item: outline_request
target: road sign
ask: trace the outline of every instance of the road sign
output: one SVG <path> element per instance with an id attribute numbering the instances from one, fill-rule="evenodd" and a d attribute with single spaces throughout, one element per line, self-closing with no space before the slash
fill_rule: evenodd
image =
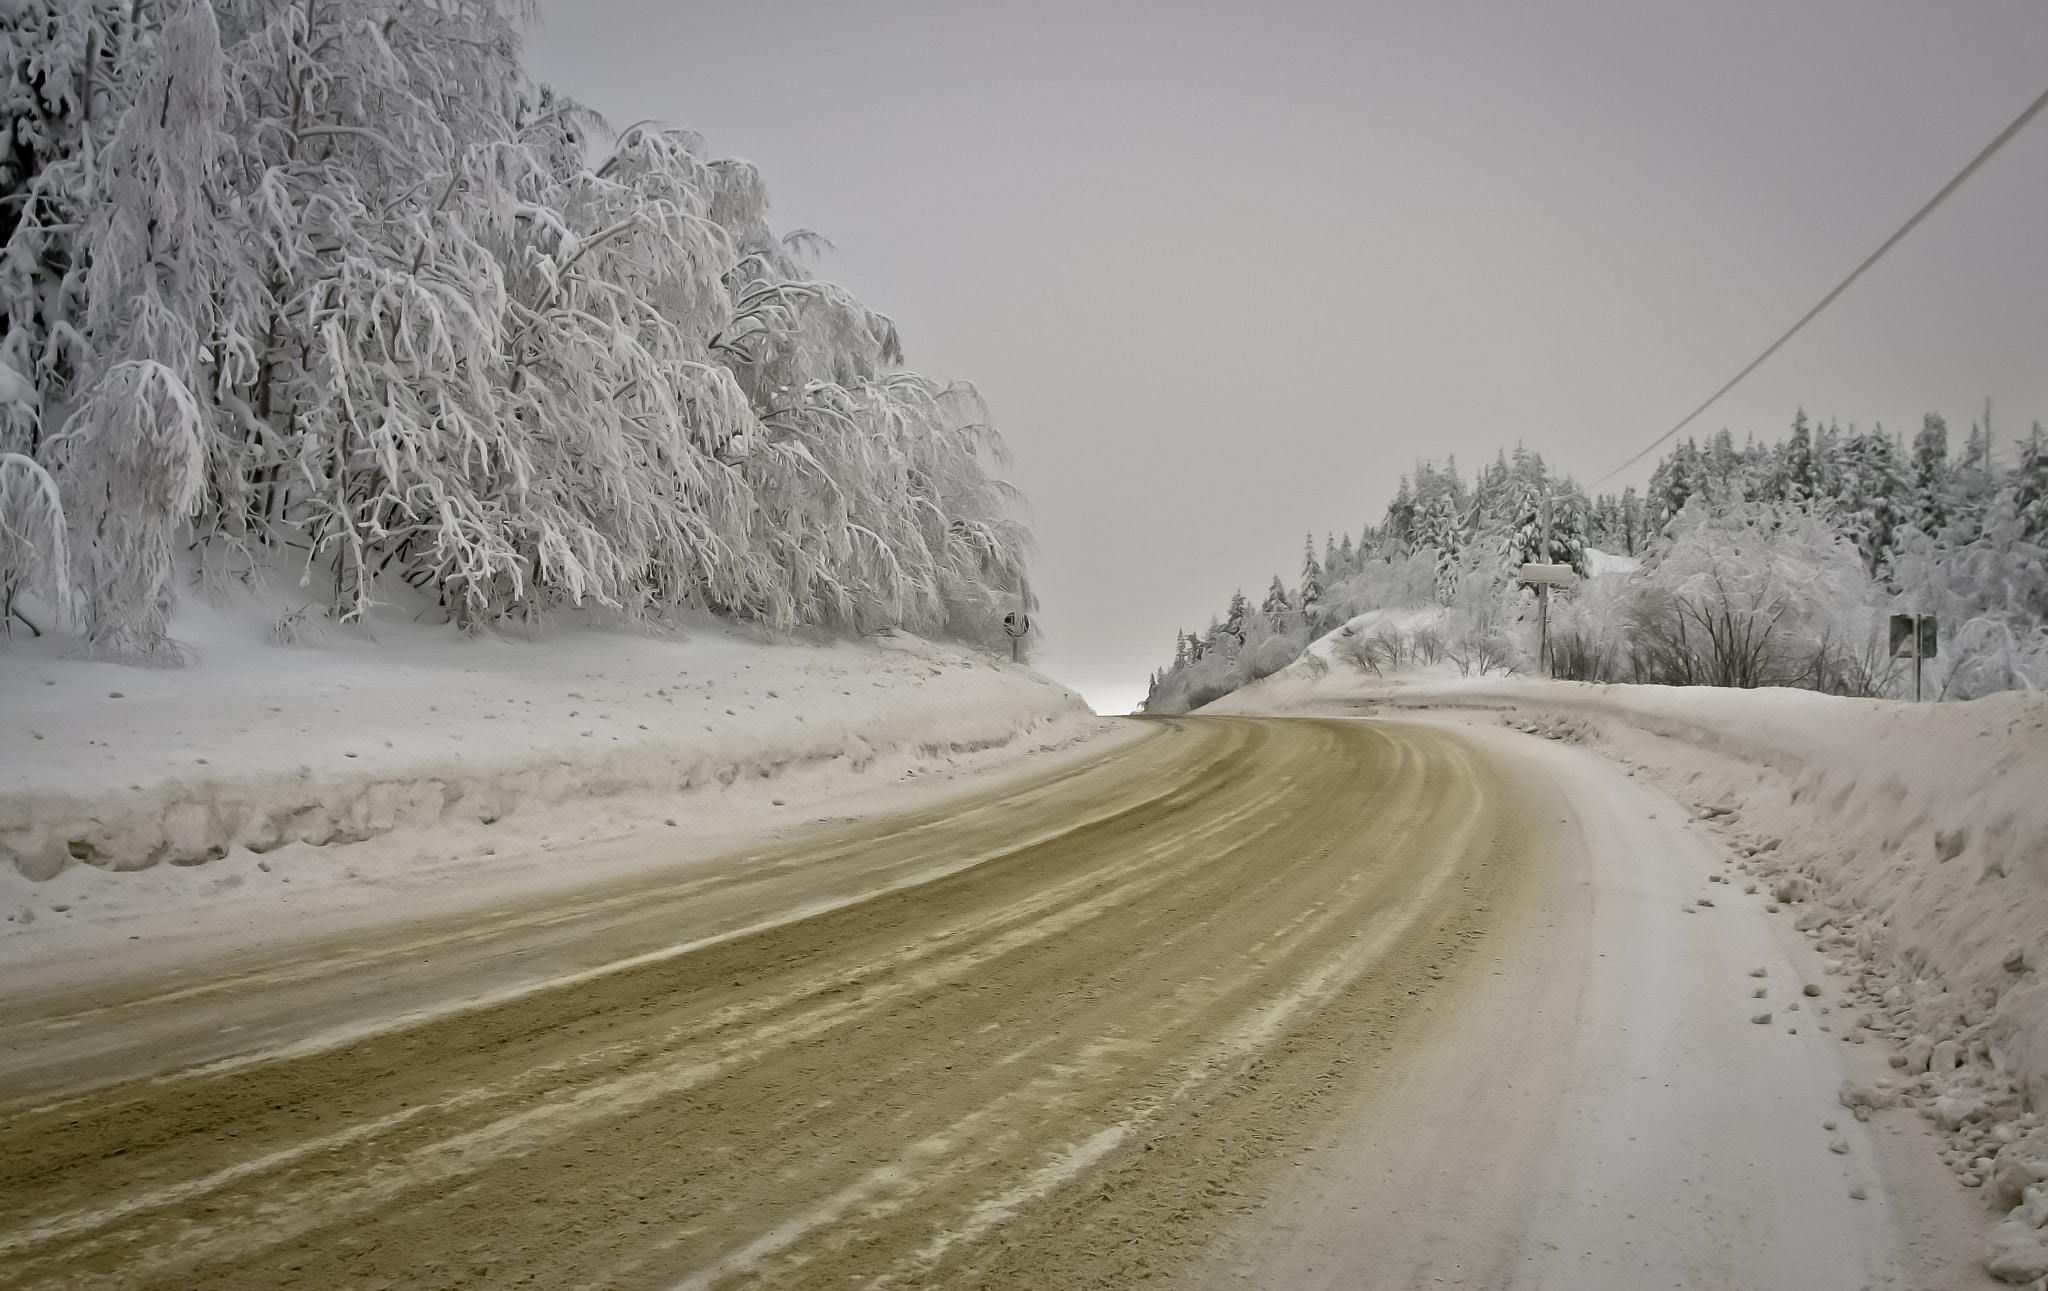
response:
<path id="1" fill-rule="evenodd" d="M 1892 658 L 1912 658 L 1914 665 L 1915 703 L 1920 702 L 1922 695 L 1922 660 L 1934 657 L 1937 652 L 1936 617 L 1930 614 L 1895 614 L 1890 617 L 1890 646 Z"/>
<path id="2" fill-rule="evenodd" d="M 1547 585 L 1574 586 L 1578 580 L 1577 572 L 1568 564 L 1527 563 L 1520 567 L 1519 578 L 1522 583 L 1534 585 Z"/>
<path id="3" fill-rule="evenodd" d="M 1937 653 L 1937 621 L 1935 615 L 1895 614 L 1890 616 L 1890 655 L 1895 658 L 1934 658 Z"/>
<path id="4" fill-rule="evenodd" d="M 1010 612 L 1004 617 L 1003 624 L 1006 635 L 1012 640 L 1012 648 L 1013 662 L 1020 662 L 1021 651 L 1020 642 L 1030 631 L 1029 616 L 1022 612 Z"/>

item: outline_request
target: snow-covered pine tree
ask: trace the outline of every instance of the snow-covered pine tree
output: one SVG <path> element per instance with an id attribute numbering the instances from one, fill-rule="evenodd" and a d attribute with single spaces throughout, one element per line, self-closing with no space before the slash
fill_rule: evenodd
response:
<path id="1" fill-rule="evenodd" d="M 1790 435 L 1781 447 L 1778 469 L 1772 482 L 1773 500 L 1802 504 L 1811 500 L 1817 493 L 1812 433 L 1804 409 L 1800 408 L 1796 412 Z"/>
<path id="2" fill-rule="evenodd" d="M 1858 548 L 1871 575 L 1875 578 L 1890 553 L 1896 528 L 1908 518 L 1904 507 L 1906 487 L 1891 439 L 1878 427 L 1867 433 L 1850 430 L 1832 455 L 1832 499 L 1838 527 Z"/>
<path id="3" fill-rule="evenodd" d="M 1450 491 L 1439 491 L 1427 503 L 1418 522 L 1417 545 L 1434 551 L 1437 599 L 1447 606 L 1456 595 L 1459 564 L 1464 550 L 1464 520 Z"/>
<path id="4" fill-rule="evenodd" d="M 1386 542 L 1404 547 L 1414 544 L 1418 513 L 1417 503 L 1411 489 L 1408 476 L 1402 475 L 1396 494 L 1388 506 L 1384 529 Z"/>
<path id="5" fill-rule="evenodd" d="M 2026 439 L 2019 441 L 2017 461 L 2011 475 L 2012 507 L 2023 534 L 2027 540 L 2039 544 L 2048 544 L 2048 435 L 2037 420 Z M 2043 587 L 2042 593 L 2048 596 L 2048 587 Z"/>
<path id="6" fill-rule="evenodd" d="M 1275 574 L 1261 607 L 1261 612 L 1270 620 L 1277 622 L 1280 616 L 1285 615 L 1293 609 L 1288 593 L 1279 575 Z"/>
<path id="7" fill-rule="evenodd" d="M 1697 451 L 1691 440 L 1676 443 L 1671 452 L 1653 468 L 1648 484 L 1647 506 L 1649 523 L 1655 528 L 1662 529 L 1681 512 L 1700 487 L 1696 467 Z"/>
<path id="8" fill-rule="evenodd" d="M 1619 515 L 1624 554 L 1635 556 L 1645 549 L 1647 538 L 1647 531 L 1642 503 L 1633 485 L 1624 489 L 1620 500 Z"/>
<path id="9" fill-rule="evenodd" d="M 1591 577 L 1587 554 L 1590 507 L 1583 494 L 1573 490 L 1551 495 L 1549 562 L 1569 565 L 1582 578 Z M 1502 545 L 1502 570 L 1512 578 L 1523 564 L 1543 562 L 1542 496 L 1525 492 L 1511 528 Z"/>
<path id="10" fill-rule="evenodd" d="M 1296 601 L 1304 613 L 1312 613 L 1321 602 L 1324 595 L 1323 572 L 1314 552 L 1312 532 L 1305 537 L 1302 577 Z"/>
<path id="11" fill-rule="evenodd" d="M 1913 439 L 1910 463 L 1912 497 L 1911 522 L 1924 533 L 1937 534 L 1947 526 L 1952 483 L 1948 461 L 1948 430 L 1945 420 L 1939 413 L 1929 412 L 1924 417 L 1922 426 Z"/>
<path id="12" fill-rule="evenodd" d="M 1247 623 L 1250 613 L 1250 609 L 1247 599 L 1240 588 L 1230 598 L 1223 626 L 1223 632 L 1241 646 L 1244 642 Z"/>
<path id="13" fill-rule="evenodd" d="M 1734 447 L 1731 433 L 1725 427 L 1712 437 L 1700 460 L 1704 487 L 1718 499 L 1728 502 L 1743 500 L 1742 477 L 1743 457 Z"/>

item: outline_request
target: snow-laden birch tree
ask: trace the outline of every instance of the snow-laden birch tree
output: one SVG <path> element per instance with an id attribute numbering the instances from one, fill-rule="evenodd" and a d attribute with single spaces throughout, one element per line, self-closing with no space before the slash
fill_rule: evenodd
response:
<path id="1" fill-rule="evenodd" d="M 0 446 L 44 474 L 65 511 L 82 624 L 95 647 L 122 656 L 161 648 L 183 537 L 216 581 L 287 564 L 327 592 L 336 618 L 355 619 L 404 581 L 471 627 L 593 602 L 641 619 L 693 605 L 786 627 L 812 622 L 992 637 L 1002 613 L 1028 599 L 1017 499 L 996 474 L 1002 449 L 973 390 L 906 373 L 893 325 L 802 267 L 807 235 L 775 236 L 760 175 L 746 163 L 711 160 L 697 135 L 646 123 L 625 130 L 593 166 L 590 114 L 524 79 L 517 64 L 523 5 L 474 0 L 169 0 L 140 7 L 78 0 L 0 0 L 31 18 L 6 34 L 12 152 L 5 157 L 7 330 L 0 340 Z M 0 585 L 50 584 L 51 544 L 29 562 L 26 521 L 0 547 Z"/>

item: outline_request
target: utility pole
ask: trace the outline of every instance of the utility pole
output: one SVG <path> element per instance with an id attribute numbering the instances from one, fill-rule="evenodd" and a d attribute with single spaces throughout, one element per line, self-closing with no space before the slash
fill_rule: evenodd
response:
<path id="1" fill-rule="evenodd" d="M 1548 641 L 1548 583 L 1538 584 L 1540 637 L 1539 656 L 1539 670 L 1545 678 L 1551 675 Z M 1540 543 L 1539 548 L 1540 562 L 1546 566 L 1552 563 L 1552 498 L 1546 494 L 1540 505 Z"/>
<path id="2" fill-rule="evenodd" d="M 1577 576 L 1572 566 L 1552 564 L 1553 499 L 1546 496 L 1540 500 L 1538 515 L 1538 561 L 1522 564 L 1519 573 L 1520 583 L 1536 588 L 1539 601 L 1539 672 L 1549 676 L 1551 660 L 1548 639 L 1548 588 L 1553 584 L 1569 587 L 1576 584 Z"/>

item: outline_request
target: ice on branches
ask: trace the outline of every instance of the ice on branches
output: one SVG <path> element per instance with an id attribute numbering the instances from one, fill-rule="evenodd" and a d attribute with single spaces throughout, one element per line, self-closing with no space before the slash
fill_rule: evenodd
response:
<path id="1" fill-rule="evenodd" d="M 1027 539 L 999 470 L 1002 448 L 974 392 L 906 373 L 894 325 L 799 263 L 814 234 L 775 235 L 761 176 L 747 163 L 711 158 L 696 134 L 643 122 L 590 160 L 591 115 L 522 76 L 516 12 L 482 0 L 421 4 L 240 0 L 134 7 L 88 0 L 0 0 L 0 98 L 12 129 L 0 167 L 6 330 L 0 337 L 0 449 L 34 464 L 62 502 L 71 540 L 16 525 L 0 549 L 0 585 L 53 588 L 50 562 L 66 567 L 91 644 L 118 657 L 155 652 L 168 618 L 173 550 L 194 542 L 215 576 L 288 565 L 329 592 L 333 617 L 349 621 L 406 583 L 471 627 L 588 603 L 649 620 L 689 606 L 775 625 L 888 626 L 983 639 L 1025 598 Z"/>

